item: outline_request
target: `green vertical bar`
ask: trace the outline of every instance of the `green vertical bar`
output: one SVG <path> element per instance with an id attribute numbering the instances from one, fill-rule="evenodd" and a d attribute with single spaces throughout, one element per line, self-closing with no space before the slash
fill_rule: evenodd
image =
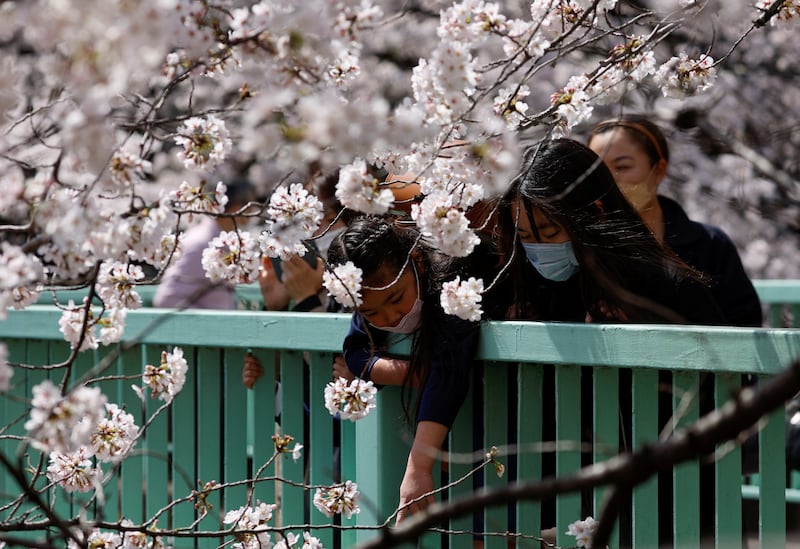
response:
<path id="1" fill-rule="evenodd" d="M 581 468 L 581 460 L 580 451 L 578 447 L 581 443 L 581 370 L 579 366 L 571 365 L 555 367 L 556 439 L 559 445 L 567 444 L 576 446 L 568 449 L 560 447 L 556 453 L 556 473 L 559 477 L 573 473 Z M 574 521 L 582 519 L 581 512 L 581 493 L 573 493 L 559 496 L 556 503 L 556 544 L 567 546 L 574 542 L 574 538 L 567 535 L 567 526 Z"/>
<path id="2" fill-rule="evenodd" d="M 14 368 L 10 383 L 9 393 L 0 397 L 0 410 L 3 418 L 0 424 L 0 432 L 7 435 L 23 436 L 25 432 L 24 425 L 28 417 L 26 402 L 30 401 L 32 395 L 28 389 L 27 378 L 27 370 L 20 368 Z M 16 481 L 6 474 L 5 470 L 0 469 L 0 508 L 11 502 L 22 492 Z M 25 339 L 5 340 L 8 350 L 9 363 L 26 363 L 28 359 L 26 352 L 27 346 Z M 0 438 L 0 450 L 12 463 L 16 461 L 16 455 L 20 444 L 18 440 Z M 4 509 L 0 514 L 0 523 L 10 517 L 11 509 Z"/>
<path id="3" fill-rule="evenodd" d="M 122 519 L 121 497 L 119 487 L 119 466 L 110 463 L 104 465 L 104 474 L 109 478 L 104 486 L 105 505 L 102 509 L 98 502 L 98 519 L 114 521 Z M 130 386 L 140 380 L 126 381 L 118 379 L 104 382 L 100 384 L 100 388 L 108 398 L 109 402 L 117 405 L 133 416 L 135 424 L 141 429 L 142 425 L 139 415 L 141 408 L 141 401 L 139 401 L 138 406 L 132 410 L 128 409 L 123 398 L 125 386 L 132 393 Z M 125 376 L 123 356 L 119 354 L 104 374 L 118 376 Z M 130 451 L 126 460 L 133 461 L 140 461 L 141 443 L 141 438 Z M 139 362 L 137 361 L 130 374 L 135 375 L 139 373 Z M 112 352 L 119 352 L 119 348 L 115 347 Z"/>
<path id="4" fill-rule="evenodd" d="M 115 481 L 119 487 L 118 509 L 121 516 L 138 524 L 144 520 L 144 489 L 144 462 L 149 458 L 148 454 L 151 450 L 146 443 L 147 431 L 132 450 L 132 454 L 121 463 Z M 154 401 L 148 388 L 143 390 L 145 405 L 130 385 L 143 386 L 142 374 L 148 361 L 145 355 L 146 346 L 138 346 L 125 351 L 118 361 L 118 371 L 125 375 L 138 376 L 132 380 L 122 381 L 129 388 L 121 394 L 119 402 L 134 418 L 137 425 L 142 429 L 146 422 L 146 410 L 155 406 L 163 401 Z M 160 362 L 160 350 L 153 349 L 149 356 L 151 363 L 157 366 Z M 163 520 L 159 526 L 167 527 Z M 163 453 L 166 449 L 160 449 Z"/>
<path id="5" fill-rule="evenodd" d="M 695 546 L 699 543 L 700 535 L 700 469 L 697 461 L 690 461 L 676 466 L 673 471 L 673 526 L 674 542 L 676 547 L 686 547 Z M 673 429 L 689 426 L 699 418 L 699 379 L 696 373 L 681 371 L 673 371 L 673 382 L 672 402 L 673 410 Z M 691 402 L 686 401 L 691 398 Z M 680 413 L 680 417 L 675 416 Z"/>
<path id="6" fill-rule="evenodd" d="M 191 491 L 199 488 L 196 464 L 197 454 L 197 433 L 196 418 L 198 410 L 196 400 L 199 366 L 196 347 L 184 346 L 183 353 L 188 365 L 185 385 L 170 405 L 172 437 L 172 479 L 174 498 L 186 497 Z M 196 516 L 192 501 L 176 505 L 173 509 L 173 528 L 185 528 L 192 524 Z M 173 352 L 173 348 L 153 347 L 154 353 L 148 353 L 149 362 L 159 364 L 161 351 Z"/>
<path id="7" fill-rule="evenodd" d="M 219 482 L 222 477 L 222 449 L 225 443 L 222 439 L 223 403 L 223 363 L 221 350 L 217 348 L 200 347 L 197 353 L 196 373 L 197 385 L 196 419 L 197 423 L 197 476 L 201 484 L 213 481 Z M 207 514 L 199 523 L 200 530 L 216 530 L 221 528 L 222 510 L 219 490 L 207 497 L 207 502 L 213 506 L 207 509 Z M 199 540 L 199 547 L 215 548 L 223 542 L 222 538 L 204 538 Z"/>
<path id="8" fill-rule="evenodd" d="M 349 480 L 353 480 L 357 478 L 357 458 L 359 449 L 356 429 L 356 425 L 353 422 L 349 421 L 341 421 L 340 433 L 341 463 L 341 481 Z M 355 530 L 343 530 L 341 534 L 341 545 L 343 548 L 354 547 L 358 542 Z M 369 488 L 360 484 L 359 491 Z M 314 508 L 311 513 L 320 513 Z M 350 520 L 349 526 L 355 521 Z M 385 388 L 380 392 L 386 392 Z"/>
<path id="9" fill-rule="evenodd" d="M 114 463 L 102 463 L 104 478 L 102 497 L 98 494 L 95 505 L 96 510 L 95 517 L 99 520 L 107 520 L 114 521 L 119 520 L 120 511 L 118 498 L 119 494 L 117 483 L 118 475 L 116 475 L 117 468 Z M 100 375 L 104 376 L 121 375 L 121 366 L 118 345 L 102 348 L 98 359 L 105 360 L 110 360 L 109 365 Z M 122 410 L 124 406 L 121 397 L 121 380 L 108 380 L 95 383 L 94 386 L 99 388 L 107 398 L 109 403 L 117 404 Z M 134 420 L 139 424 L 134 414 Z"/>
<path id="10" fill-rule="evenodd" d="M 508 421 L 508 372 L 506 364 L 495 362 L 485 364 L 484 377 L 484 407 L 483 411 L 484 431 L 484 451 L 488 452 L 493 445 L 502 448 L 507 445 Z M 506 506 L 494 506 L 484 510 L 484 532 L 504 532 L 508 530 L 508 511 Z M 494 466 L 490 465 L 485 468 L 485 488 L 489 490 L 500 488 L 507 484 L 506 477 L 500 478 L 497 474 Z M 508 545 L 504 538 L 497 536 L 484 537 L 484 548 L 489 549 L 505 549 Z M 508 466 L 508 456 L 501 452 L 497 458 L 504 466 Z"/>
<path id="11" fill-rule="evenodd" d="M 58 516 L 75 516 L 84 509 L 90 518 L 94 515 L 94 506 L 86 506 L 87 499 L 84 494 L 76 492 L 69 494 L 60 487 L 55 490 L 55 496 L 52 502 L 52 508 Z M 87 350 L 77 354 L 65 386 L 65 391 L 70 391 L 76 387 L 75 380 L 90 369 L 94 363 L 93 351 Z M 54 364 L 64 362 L 69 356 L 71 352 L 70 345 L 65 341 L 46 341 L 48 352 L 46 364 Z M 52 370 L 51 379 L 56 385 L 60 385 L 66 373 L 66 369 Z M 49 463 L 49 457 L 45 454 L 45 469 Z M 102 467 L 104 471 L 108 471 L 108 465 Z"/>
<path id="12" fill-rule="evenodd" d="M 725 549 L 737 545 L 741 545 L 742 540 L 741 451 L 739 444 L 733 444 L 731 448 L 723 446 L 729 452 L 715 461 L 715 500 L 717 505 L 715 523 L 715 540 L 717 549 Z M 738 375 L 727 375 L 717 374 L 715 388 L 715 405 L 717 410 L 729 400 L 733 390 L 739 390 Z"/>
<path id="13" fill-rule="evenodd" d="M 766 424 L 760 432 L 759 441 L 759 456 L 761 484 L 759 498 L 759 535 L 761 547 L 784 547 L 786 542 L 786 517 L 785 494 L 786 473 L 785 452 L 785 413 L 782 407 L 770 415 Z"/>
<path id="14" fill-rule="evenodd" d="M 49 365 L 49 349 L 50 341 L 31 341 L 28 346 L 27 357 L 28 364 L 35 366 Z M 45 370 L 37 369 L 26 371 L 27 376 L 26 398 L 31 399 L 33 395 L 33 388 L 41 383 L 46 379 L 51 379 L 57 386 L 60 381 L 60 377 Z M 42 468 L 34 485 L 37 489 L 41 489 L 47 482 L 45 472 L 48 465 L 48 457 L 41 452 L 28 446 L 26 452 L 30 457 L 30 463 L 39 464 L 40 455 L 42 459 Z M 48 503 L 52 502 L 54 497 L 60 500 L 64 497 L 64 491 L 59 488 L 50 490 L 42 496 Z M 32 475 L 27 474 L 29 482 L 33 480 Z"/>
<path id="15" fill-rule="evenodd" d="M 615 404 L 619 402 L 619 373 L 617 368 L 595 368 L 593 372 L 593 463 L 601 463 L 618 454 L 619 442 L 619 407 Z M 607 488 L 599 487 L 594 490 L 593 499 L 594 512 L 593 517 L 598 518 L 602 509 L 604 498 L 607 492 Z M 619 522 L 615 526 L 609 541 L 611 547 L 619 546 Z"/>
<path id="16" fill-rule="evenodd" d="M 399 487 L 404 474 L 411 442 L 411 434 L 404 424 L 399 387 L 385 387 L 379 392 L 375 409 L 366 417 L 355 422 L 356 442 L 354 451 L 356 467 L 351 476 L 346 476 L 341 479 L 357 482 L 362 497 L 360 505 L 362 511 L 350 519 L 341 519 L 344 525 L 374 526 L 377 522 L 382 522 L 397 509 L 399 498 Z M 359 543 L 374 538 L 375 532 L 370 530 L 359 530 L 355 538 Z M 434 486 L 439 486 L 440 465 L 438 460 L 433 467 Z"/>
<path id="17" fill-rule="evenodd" d="M 782 327 L 783 321 L 783 312 L 784 304 L 776 304 L 774 303 L 769 305 L 769 326 L 774 328 L 778 328 Z"/>
<path id="18" fill-rule="evenodd" d="M 658 372 L 654 370 L 640 369 L 633 369 L 632 374 L 632 439 L 634 452 L 644 444 L 658 439 Z M 656 547 L 658 543 L 658 493 L 657 476 L 653 477 L 633 490 L 633 513 L 632 535 L 634 547 Z M 660 510 L 665 513 L 670 510 Z"/>
<path id="19" fill-rule="evenodd" d="M 296 441 L 305 444 L 303 451 L 309 465 L 309 480 L 311 485 L 332 485 L 337 474 L 334 470 L 333 419 L 324 405 L 324 388 L 331 379 L 332 353 L 309 353 L 309 393 L 307 405 L 310 413 L 310 430 L 306 439 Z M 307 493 L 307 499 L 310 510 L 310 524 L 315 525 L 328 525 L 333 522 L 313 507 L 314 489 Z M 334 547 L 334 531 L 328 527 L 311 532 L 326 547 Z"/>
<path id="20" fill-rule="evenodd" d="M 170 492 L 170 463 L 169 416 L 168 410 L 163 410 L 148 426 L 146 434 L 140 441 L 141 449 L 143 454 L 141 462 L 142 472 L 145 483 L 145 516 L 149 519 L 172 500 Z M 160 349 L 155 347 L 138 346 L 126 352 L 125 357 L 125 365 L 146 362 L 159 364 L 160 360 Z M 160 399 L 156 400 L 148 398 L 146 407 L 148 421 L 164 402 Z M 168 516 L 159 518 L 159 526 L 164 528 L 169 520 Z M 188 379 L 183 391 L 191 386 Z M 176 398 L 180 399 L 184 397 L 183 393 L 179 393 Z M 189 367 L 191 373 L 192 365 L 186 356 Z"/>
<path id="21" fill-rule="evenodd" d="M 275 448 L 272 437 L 278 429 L 276 425 L 276 375 L 278 363 L 276 350 L 255 351 L 264 369 L 264 375 L 248 393 L 248 425 L 252 424 L 253 431 L 247 435 L 252 439 L 253 475 L 274 455 Z M 254 485 L 254 502 L 259 501 L 271 504 L 277 503 L 276 498 L 275 481 L 259 482 Z M 260 478 L 274 476 L 276 473 L 274 464 L 261 473 Z"/>
<path id="22" fill-rule="evenodd" d="M 517 436 L 518 445 L 517 462 L 517 475 L 520 482 L 529 482 L 541 480 L 542 472 L 542 455 L 539 449 L 534 450 L 525 446 L 540 444 L 542 440 L 542 419 L 543 377 L 541 366 L 536 364 L 523 364 L 519 364 L 518 375 L 518 394 L 517 405 L 518 409 Z M 517 530 L 520 534 L 539 537 L 541 533 L 541 506 L 540 502 L 522 501 L 517 503 Z M 526 542 L 518 542 L 516 547 L 526 547 Z"/>
<path id="23" fill-rule="evenodd" d="M 244 363 L 245 351 L 241 349 L 226 349 L 224 353 L 223 404 L 224 414 L 223 420 L 224 438 L 222 447 L 223 453 L 223 481 L 227 483 L 241 481 L 248 478 L 247 396 L 247 390 L 242 381 L 242 370 Z M 247 489 L 245 485 L 226 488 L 220 497 L 222 510 L 226 512 L 237 509 L 247 503 Z M 257 383 L 270 383 L 262 377 Z"/>
<path id="24" fill-rule="evenodd" d="M 282 404 L 280 432 L 284 435 L 290 435 L 299 441 L 304 440 L 305 436 L 303 427 L 304 417 L 304 408 L 303 379 L 305 367 L 302 354 L 296 351 L 282 351 L 281 356 L 281 394 Z M 284 483 L 281 489 L 281 503 L 280 508 L 282 520 L 282 525 L 301 524 L 305 523 L 304 512 L 304 490 Z M 302 484 L 304 479 L 303 460 L 293 461 L 290 454 L 284 454 L 278 458 L 281 462 L 281 475 L 284 479 L 293 481 Z"/>
<path id="25" fill-rule="evenodd" d="M 790 308 L 791 309 L 791 313 L 793 320 L 792 327 L 800 327 L 800 304 L 792 304 Z"/>
<path id="26" fill-rule="evenodd" d="M 452 483 L 465 476 L 476 464 L 465 458 L 472 455 L 476 442 L 473 438 L 474 426 L 473 415 L 476 411 L 473 406 L 473 392 L 481 388 L 470 388 L 468 395 L 457 417 L 449 436 L 449 452 L 451 456 L 448 465 L 448 482 Z M 473 478 L 471 477 L 466 480 L 450 488 L 448 492 L 448 499 L 460 499 L 469 497 L 473 492 Z M 473 513 L 450 520 L 449 528 L 458 531 L 472 531 L 474 525 Z M 450 537 L 451 549 L 468 549 L 473 547 L 473 540 L 471 535 L 461 535 Z"/>

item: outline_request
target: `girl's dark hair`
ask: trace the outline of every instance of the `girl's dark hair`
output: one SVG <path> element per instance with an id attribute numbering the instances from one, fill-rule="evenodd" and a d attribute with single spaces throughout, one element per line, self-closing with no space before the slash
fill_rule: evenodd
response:
<path id="1" fill-rule="evenodd" d="M 536 226 L 534 211 L 562 227 L 568 234 L 580 266 L 583 297 L 589 313 L 598 319 L 603 316 L 596 307 L 615 307 L 624 311 L 630 320 L 657 317 L 678 320 L 662 307 L 630 292 L 629 288 L 640 286 L 641 281 L 635 280 L 637 273 L 656 271 L 664 280 L 653 280 L 652 284 L 669 283 L 689 278 L 702 280 L 702 276 L 659 243 L 618 188 L 609 169 L 591 149 L 572 139 L 555 139 L 528 150 L 523 169 L 501 201 L 499 216 L 502 250 L 507 258 L 514 249 L 515 259 L 511 267 L 515 293 L 530 286 L 526 255 L 516 234 L 518 208 L 522 207 L 529 220 L 536 239 L 540 240 Z M 523 296 L 517 296 L 518 314 L 529 317 L 537 312 L 523 309 L 529 301 Z"/>
<path id="2" fill-rule="evenodd" d="M 595 136 L 606 133 L 619 127 L 635 142 L 641 146 L 648 156 L 652 166 L 662 160 L 668 163 L 670 158 L 670 153 L 667 140 L 661 128 L 643 115 L 637 114 L 626 114 L 614 119 L 606 120 L 595 125 L 590 131 L 587 143 Z"/>
<path id="3" fill-rule="evenodd" d="M 333 264 L 342 264 L 349 261 L 362 270 L 363 284 L 369 286 L 381 285 L 389 282 L 377 283 L 375 278 L 383 267 L 398 273 L 406 263 L 418 239 L 418 234 L 416 230 L 404 228 L 396 224 L 392 219 L 373 216 L 363 216 L 354 219 L 344 231 L 333 240 L 328 251 L 328 263 Z"/>
<path id="4" fill-rule="evenodd" d="M 415 333 L 412 341 L 409 367 L 403 385 L 402 400 L 407 421 L 416 416 L 419 409 L 422 390 L 429 377 L 433 353 L 436 344 L 441 341 L 442 329 L 438 295 L 444 282 L 459 274 L 461 263 L 436 252 L 420 241 L 418 229 L 405 227 L 392 217 L 364 216 L 355 218 L 344 231 L 334 239 L 329 248 L 327 260 L 330 265 L 342 264 L 349 261 L 362 270 L 362 284 L 366 286 L 383 286 L 392 282 L 392 278 L 387 279 L 385 270 L 396 275 L 404 268 L 425 272 L 418 277 L 423 305 L 421 326 Z M 378 340 L 377 332 L 371 332 L 370 336 L 374 347 L 378 348 L 386 342 Z M 412 383 L 419 379 L 420 389 L 416 391 L 416 398 L 412 397 Z M 365 321 L 363 326 L 369 331 L 370 325 Z M 444 380 L 451 372 L 442 372 Z"/>

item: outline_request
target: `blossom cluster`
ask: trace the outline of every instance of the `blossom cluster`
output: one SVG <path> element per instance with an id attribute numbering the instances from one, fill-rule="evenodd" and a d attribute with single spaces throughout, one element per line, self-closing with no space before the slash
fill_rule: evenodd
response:
<path id="1" fill-rule="evenodd" d="M 247 232 L 235 231 L 223 231 L 215 237 L 203 251 L 201 263 L 206 275 L 212 282 L 233 286 L 239 284 L 247 284 L 256 281 L 260 264 L 259 245 L 257 239 Z"/>
<path id="2" fill-rule="evenodd" d="M 266 228 L 259 236 L 258 241 L 261 251 L 271 257 L 280 257 L 286 260 L 290 254 L 304 255 L 307 251 L 302 241 L 311 237 L 319 227 L 323 216 L 323 206 L 317 197 L 309 193 L 301 184 L 296 183 L 290 185 L 288 189 L 282 185 L 276 188 L 271 195 L 267 210 L 269 218 L 266 223 Z"/>
<path id="3" fill-rule="evenodd" d="M 205 117 L 192 117 L 185 121 L 182 126 L 178 128 L 175 142 L 184 148 L 177 154 L 183 159 L 185 168 L 196 169 L 210 170 L 223 163 L 232 146 L 232 142 L 227 128 L 224 121 L 212 115 Z"/>
<path id="4" fill-rule="evenodd" d="M 376 406 L 375 398 L 377 393 L 377 389 L 372 382 L 356 378 L 350 381 L 339 376 L 335 381 L 328 383 L 324 390 L 325 406 L 332 415 L 353 421 L 366 417 Z"/>
<path id="5" fill-rule="evenodd" d="M 143 376 L 144 388 L 150 388 L 152 398 L 158 398 L 170 403 L 180 391 L 185 383 L 188 364 L 183 354 L 183 349 L 179 347 L 174 347 L 172 352 L 162 351 L 160 364 L 157 366 L 146 364 Z M 143 397 L 143 388 L 134 385 L 133 388 L 142 399 Z"/>
<path id="6" fill-rule="evenodd" d="M 483 312 L 480 305 L 484 288 L 482 280 L 472 277 L 463 281 L 457 276 L 453 281 L 444 282 L 440 298 L 442 307 L 445 313 L 450 314 L 469 321 L 480 321 Z"/>
<path id="7" fill-rule="evenodd" d="M 80 540 L 84 545 L 93 549 L 171 549 L 171 546 L 166 545 L 161 536 L 152 536 L 133 530 L 127 530 L 121 533 L 106 531 L 94 527 L 87 536 L 84 530 L 76 528 L 71 531 L 71 535 L 76 539 L 68 539 L 67 549 L 78 549 L 82 547 L 76 540 Z M 132 527 L 133 523 L 127 519 L 123 519 L 120 524 L 125 527 Z"/>
<path id="8" fill-rule="evenodd" d="M 358 307 L 362 302 L 361 296 L 362 274 L 362 270 L 356 267 L 352 262 L 349 261 L 344 264 L 337 265 L 323 273 L 323 284 L 329 295 L 333 297 L 339 303 L 346 307 Z"/>
<path id="9" fill-rule="evenodd" d="M 317 509 L 328 517 L 332 517 L 336 514 L 341 514 L 348 518 L 360 512 L 358 502 L 360 495 L 357 489 L 357 484 L 347 479 L 344 483 L 325 488 L 318 488 L 315 493 L 313 500 L 314 505 Z"/>
<path id="10" fill-rule="evenodd" d="M 231 546 L 239 549 L 245 549 L 268 548 L 273 547 L 270 534 L 266 532 L 268 523 L 272 518 L 277 505 L 258 501 L 254 507 L 243 506 L 226 513 L 223 519 L 223 524 L 232 524 L 234 531 L 241 531 L 236 534 L 238 540 Z"/>
<path id="11" fill-rule="evenodd" d="M 109 403 L 99 389 L 81 386 L 65 396 L 51 381 L 47 380 L 34 387 L 31 415 L 25 426 L 33 446 L 50 453 L 47 474 L 49 480 L 62 486 L 67 492 L 78 491 L 85 492 L 100 486 L 102 471 L 99 465 L 94 464 L 92 458 L 105 462 L 118 462 L 125 458 L 137 439 L 139 430 L 131 414 L 123 411 L 115 404 Z"/>
<path id="12" fill-rule="evenodd" d="M 106 396 L 97 387 L 80 386 L 65 394 L 50 380 L 46 380 L 33 387 L 33 395 L 29 419 L 24 425 L 33 446 L 43 451 L 68 453 L 77 449 L 91 444 L 91 436 L 104 415 L 105 406 L 107 402 Z"/>
<path id="13" fill-rule="evenodd" d="M 592 548 L 592 539 L 597 528 L 597 522 L 590 516 L 585 519 L 576 521 L 568 525 L 568 529 L 567 534 L 576 537 L 576 546 L 580 548 Z"/>

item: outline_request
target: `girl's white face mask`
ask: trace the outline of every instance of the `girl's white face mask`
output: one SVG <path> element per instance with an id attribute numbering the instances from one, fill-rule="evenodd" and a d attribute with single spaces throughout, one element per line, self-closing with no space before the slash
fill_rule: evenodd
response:
<path id="1" fill-rule="evenodd" d="M 411 309 L 402 318 L 395 326 L 377 326 L 373 324 L 374 328 L 389 332 L 403 334 L 410 334 L 416 331 L 421 326 L 422 318 L 423 301 L 420 295 L 420 286 L 416 268 L 412 260 L 411 264 L 414 271 L 416 285 L 417 297 Z"/>

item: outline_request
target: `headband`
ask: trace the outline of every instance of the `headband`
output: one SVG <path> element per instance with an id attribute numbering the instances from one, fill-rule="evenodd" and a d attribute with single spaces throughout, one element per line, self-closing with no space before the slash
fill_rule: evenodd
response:
<path id="1" fill-rule="evenodd" d="M 661 147 L 655 135 L 645 126 L 637 122 L 622 120 L 609 120 L 611 121 L 604 122 L 595 127 L 594 133 L 600 133 L 596 130 L 605 130 L 617 127 L 627 128 L 635 131 L 645 136 L 655 149 L 660 160 L 666 160 Z"/>

